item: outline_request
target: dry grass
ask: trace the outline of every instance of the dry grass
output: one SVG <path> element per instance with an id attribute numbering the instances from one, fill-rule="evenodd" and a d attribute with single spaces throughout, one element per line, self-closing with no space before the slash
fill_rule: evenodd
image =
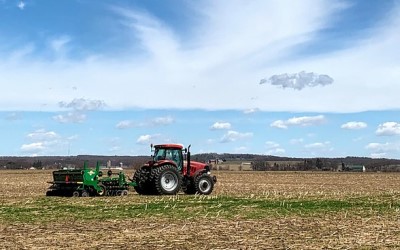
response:
<path id="1" fill-rule="evenodd" d="M 61 248 L 74 249 L 80 248 L 87 249 L 111 248 L 138 249 L 310 249 L 385 249 L 400 248 L 400 174 L 392 173 L 252 172 L 214 172 L 219 179 L 212 196 L 191 196 L 181 195 L 170 197 L 140 196 L 132 192 L 126 197 L 64 198 L 43 196 L 48 186 L 46 182 L 51 180 L 51 171 L 0 171 L 0 247 L 7 249 L 57 249 Z"/>

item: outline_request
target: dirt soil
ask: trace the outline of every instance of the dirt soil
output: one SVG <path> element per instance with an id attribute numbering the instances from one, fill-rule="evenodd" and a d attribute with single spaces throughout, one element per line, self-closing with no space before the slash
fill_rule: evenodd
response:
<path id="1" fill-rule="evenodd" d="M 315 216 L 303 216 L 298 214 L 280 215 L 256 219 L 230 218 L 225 217 L 221 218 L 202 216 L 181 219 L 156 217 L 142 217 L 123 219 L 76 220 L 58 219 L 28 223 L 0 219 L 0 249 L 400 249 L 400 209 L 397 208 L 390 213 L 377 211 L 367 216 L 349 213 L 344 210 L 337 212 L 319 213 Z M 398 203 L 400 195 L 400 174 L 372 173 L 294 173 L 270 172 L 266 173 L 248 172 L 214 172 L 219 180 L 212 195 L 219 196 L 246 197 L 264 197 L 268 199 L 296 198 L 313 199 L 331 198 L 337 200 L 347 199 L 358 196 L 386 196 Z M 51 180 L 51 171 L 0 171 L 0 206 L 15 204 L 28 204 L 36 199 L 42 199 L 48 186 L 46 182 Z M 139 203 L 146 199 L 157 199 L 157 197 L 143 197 L 132 192 L 125 199 Z M 78 199 L 81 204 L 86 202 L 84 198 L 71 198 L 71 203 Z M 120 197 L 110 197 L 117 203 L 124 202 Z M 87 199 L 103 199 L 103 197 L 86 198 Z"/>

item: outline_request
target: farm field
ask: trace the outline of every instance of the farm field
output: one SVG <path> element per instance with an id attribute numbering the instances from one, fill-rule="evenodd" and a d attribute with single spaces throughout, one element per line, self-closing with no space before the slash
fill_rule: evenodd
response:
<path id="1" fill-rule="evenodd" d="M 5 249 L 194 249 L 389 249 L 400 248 L 400 173 L 344 173 L 322 172 L 242 172 L 214 171 L 218 181 L 211 196 L 186 195 L 182 194 L 175 196 L 139 196 L 133 190 L 128 196 L 116 197 L 65 198 L 59 197 L 46 197 L 47 181 L 51 181 L 51 171 L 22 171 L 0 171 L 0 248 Z"/>

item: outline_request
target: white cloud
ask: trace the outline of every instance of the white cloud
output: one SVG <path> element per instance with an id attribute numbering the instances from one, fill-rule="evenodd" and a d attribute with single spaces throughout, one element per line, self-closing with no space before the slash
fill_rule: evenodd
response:
<path id="1" fill-rule="evenodd" d="M 351 121 L 353 122 L 348 122 L 344 124 L 341 125 L 341 128 L 346 129 L 353 130 L 362 129 L 367 127 L 367 124 L 365 122 L 361 122 Z"/>
<path id="2" fill-rule="evenodd" d="M 78 111 L 94 111 L 99 110 L 105 107 L 106 105 L 104 101 L 102 100 L 93 100 L 81 98 L 76 98 L 69 102 L 70 103 L 64 102 L 59 102 L 59 106 L 63 108 L 67 108 L 72 109 Z"/>
<path id="3" fill-rule="evenodd" d="M 77 135 L 70 136 L 65 138 L 53 131 L 48 131 L 44 129 L 40 129 L 33 132 L 26 134 L 26 138 L 31 142 L 22 144 L 20 148 L 22 153 L 30 153 L 34 155 L 47 155 L 51 154 L 55 152 L 65 151 L 65 155 L 69 152 L 68 145 L 70 142 L 75 140 L 78 138 Z"/>
<path id="4" fill-rule="evenodd" d="M 150 135 L 146 134 L 148 135 L 143 135 L 139 136 L 139 137 L 136 142 L 138 144 L 144 145 L 152 143 L 152 140 L 159 140 L 160 136 L 159 134 Z"/>
<path id="5" fill-rule="evenodd" d="M 312 149 L 321 149 L 326 147 L 327 145 L 327 143 L 315 142 L 317 143 L 313 143 L 305 145 L 305 148 Z"/>
<path id="6" fill-rule="evenodd" d="M 212 130 L 216 130 L 229 129 L 231 128 L 231 124 L 228 122 L 217 122 L 213 124 L 210 128 Z"/>
<path id="7" fill-rule="evenodd" d="M 241 133 L 236 131 L 229 130 L 225 135 L 224 134 L 220 141 L 222 143 L 234 142 L 240 140 L 250 138 L 253 136 L 253 133 L 248 133 L 250 132 L 245 133 Z"/>
<path id="8" fill-rule="evenodd" d="M 266 154 L 269 155 L 280 155 L 285 153 L 285 149 L 284 149 L 277 143 L 272 141 L 268 141 L 265 143 L 267 150 Z"/>
<path id="9" fill-rule="evenodd" d="M 386 153 L 371 153 L 370 156 L 372 158 L 377 158 L 375 159 L 380 158 L 386 158 L 388 154 Z"/>
<path id="10" fill-rule="evenodd" d="M 81 123 L 85 121 L 87 116 L 84 114 L 79 112 L 73 111 L 75 112 L 69 112 L 66 114 L 61 114 L 53 116 L 53 120 L 54 120 L 61 123 Z"/>
<path id="11" fill-rule="evenodd" d="M 152 136 L 150 135 L 143 135 L 139 136 L 139 137 L 136 142 L 139 144 L 149 144 L 151 139 L 152 139 Z"/>
<path id="12" fill-rule="evenodd" d="M 135 126 L 135 123 L 133 121 L 125 120 L 124 121 L 120 121 L 116 126 L 116 128 L 120 129 L 124 129 L 131 128 Z"/>
<path id="13" fill-rule="evenodd" d="M 93 100 L 81 98 L 74 98 L 71 102 L 67 103 L 68 102 L 59 102 L 59 107 L 64 108 L 70 109 L 73 110 L 65 114 L 61 114 L 53 116 L 53 120 L 54 120 L 61 123 L 81 123 L 85 121 L 87 117 L 86 112 L 90 111 L 94 111 L 103 109 L 106 105 L 104 101 L 100 100 Z"/>
<path id="14" fill-rule="evenodd" d="M 270 124 L 271 127 L 274 127 L 284 129 L 288 128 L 290 126 L 307 126 L 318 125 L 324 122 L 326 118 L 322 115 L 317 115 L 319 116 L 312 116 L 294 117 L 289 119 L 285 121 L 281 120 L 277 120 Z"/>
<path id="15" fill-rule="evenodd" d="M 386 122 L 384 123 L 379 125 L 376 131 L 376 134 L 379 136 L 387 136 L 400 135 L 400 123 L 394 122 Z"/>
<path id="16" fill-rule="evenodd" d="M 42 142 L 34 142 L 36 143 L 24 144 L 20 148 L 22 152 L 27 153 L 38 153 L 43 150 L 45 149 L 45 147 Z"/>
<path id="17" fill-rule="evenodd" d="M 22 1 L 20 1 L 17 6 L 20 10 L 24 10 L 25 6 L 25 3 Z"/>
<path id="18" fill-rule="evenodd" d="M 117 123 L 116 128 L 121 129 L 126 129 L 136 127 L 149 127 L 166 126 L 171 124 L 175 122 L 175 119 L 169 116 L 165 116 L 167 117 L 157 117 L 153 119 L 147 121 L 141 122 L 137 122 L 130 120 L 124 120 Z"/>
<path id="19" fill-rule="evenodd" d="M 302 72 L 291 74 L 286 73 L 278 75 L 274 75 L 267 79 L 261 79 L 260 84 L 267 83 L 273 85 L 278 85 L 283 87 L 281 88 L 292 88 L 297 90 L 301 90 L 306 87 L 314 87 L 319 85 L 322 86 L 328 85 L 333 83 L 333 79 L 327 75 L 320 75 L 312 72 L 308 73 L 304 71 L 300 71 Z"/>
<path id="20" fill-rule="evenodd" d="M 380 158 L 387 157 L 390 155 L 398 155 L 398 154 L 400 151 L 400 144 L 398 143 L 389 142 L 383 143 L 377 143 L 373 142 L 375 143 L 370 143 L 365 146 L 365 149 L 371 151 L 371 157 L 376 158 Z"/>
<path id="21" fill-rule="evenodd" d="M 171 124 L 175 121 L 174 120 L 172 117 L 168 116 L 166 117 L 159 117 L 155 118 L 152 120 L 151 120 L 150 124 L 153 126 L 162 126 Z"/>
<path id="22" fill-rule="evenodd" d="M 251 109 L 247 109 L 242 112 L 245 114 L 251 114 L 261 111 L 257 108 L 249 108 Z"/>
<path id="23" fill-rule="evenodd" d="M 371 143 L 367 144 L 366 149 L 371 150 L 375 152 L 390 151 L 396 151 L 400 149 L 400 147 L 398 143 L 391 143 L 388 142 L 384 143 Z"/>
<path id="24" fill-rule="evenodd" d="M 46 140 L 52 140 L 56 139 L 60 137 L 56 132 L 52 131 L 47 131 L 43 129 L 39 129 L 41 130 L 35 130 L 37 131 L 28 134 L 27 137 L 28 138 L 31 140 L 41 141 Z"/>

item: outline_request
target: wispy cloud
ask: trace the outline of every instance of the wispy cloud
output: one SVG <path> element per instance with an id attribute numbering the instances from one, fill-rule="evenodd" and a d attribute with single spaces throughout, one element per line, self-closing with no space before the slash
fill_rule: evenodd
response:
<path id="1" fill-rule="evenodd" d="M 348 122 L 344 124 L 341 125 L 341 128 L 345 129 L 354 130 L 362 129 L 367 127 L 367 123 L 363 122 L 359 122 L 353 121 L 352 122 Z"/>
<path id="2" fill-rule="evenodd" d="M 41 110 L 43 102 L 50 109 L 62 108 L 54 101 L 54 96 L 72 99 L 77 96 L 92 96 L 105 101 L 114 110 L 149 108 L 204 109 L 204 110 L 246 110 L 256 107 L 262 111 L 341 112 L 393 109 L 400 107 L 396 93 L 399 92 L 398 53 L 400 8 L 395 4 L 390 15 L 378 21 L 380 25 L 366 29 L 356 41 L 350 41 L 350 38 L 334 37 L 347 46 L 307 54 L 299 47 L 317 44 L 317 47 L 325 47 L 322 35 L 328 28 L 340 28 L 335 25 L 342 16 L 340 11 L 346 8 L 343 2 L 305 0 L 294 4 L 293 1 L 231 1 L 229 4 L 219 1 L 185 2 L 185 10 L 188 13 L 182 21 L 186 28 L 183 32 L 179 26 L 151 14 L 151 10 L 140 11 L 134 8 L 112 8 L 113 16 L 108 17 L 121 25 L 116 41 L 128 41 L 120 46 L 123 53 L 106 56 L 113 51 L 110 46 L 102 51 L 90 53 L 91 49 L 77 43 L 76 48 L 68 48 L 72 41 L 78 43 L 70 34 L 43 36 L 33 43 L 30 36 L 26 41 L 26 45 L 33 44 L 31 48 L 21 43 L 0 57 L 1 84 L 8 83 L 5 92 L 18 93 L 18 98 L 27 101 L 15 103 L 17 93 L 0 99 L 2 110 Z M 303 91 L 284 91 L 271 85 L 255 84 L 263 75 L 274 76 L 276 86 L 296 88 Z M 47 59 L 48 48 L 54 52 L 67 49 L 62 61 Z M 28 48 L 11 64 L 13 51 L 21 51 L 21 48 Z M 49 84 L 57 82 L 53 94 L 46 92 Z M 335 83 L 328 88 L 310 87 L 330 84 L 330 78 L 335 78 Z M 165 100 L 166 95 L 175 101 L 149 102 L 149 95 L 153 100 Z M 62 86 L 75 85 L 77 90 L 66 91 Z M 23 93 L 23 90 L 35 86 L 33 93 Z M 230 94 L 225 94 L 229 82 Z M 340 100 L 352 100 L 352 105 Z M 287 83 L 279 83 L 282 76 Z M 41 98 L 31 98 L 32 96 L 41 96 Z M 61 31 L 51 30 L 56 34 Z"/>
<path id="3" fill-rule="evenodd" d="M 65 150 L 65 154 L 67 154 L 68 146 L 69 143 L 77 139 L 76 135 L 65 137 L 61 136 L 61 135 L 54 131 L 49 131 L 45 129 L 38 129 L 26 135 L 26 138 L 29 142 L 21 145 L 20 150 L 23 154 L 38 155 L 43 155 L 50 154 L 53 152 L 59 152 Z"/>
<path id="4" fill-rule="evenodd" d="M 304 147 L 308 149 L 325 149 L 330 146 L 330 142 L 329 141 L 327 142 L 318 142 L 305 145 Z"/>
<path id="5" fill-rule="evenodd" d="M 384 123 L 379 125 L 376 131 L 376 135 L 381 136 L 387 136 L 400 135 L 400 123 L 394 122 L 386 122 Z"/>
<path id="6" fill-rule="evenodd" d="M 253 136 L 253 133 L 248 132 L 244 133 L 241 133 L 236 131 L 230 130 L 224 135 L 223 136 L 220 141 L 222 143 L 234 142 L 240 140 L 250 138 Z"/>
<path id="7" fill-rule="evenodd" d="M 140 122 L 131 120 L 124 120 L 117 123 L 115 127 L 118 129 L 127 129 L 135 127 L 151 127 L 166 126 L 171 124 L 175 122 L 174 118 L 170 116 L 165 116 L 167 117 L 158 117 L 145 121 Z"/>
<path id="8" fill-rule="evenodd" d="M 67 108 L 72 109 L 78 111 L 92 111 L 99 110 L 105 107 L 106 105 L 104 101 L 102 100 L 93 100 L 82 98 L 76 98 L 69 102 L 59 102 L 59 106 L 62 108 Z"/>
<path id="9" fill-rule="evenodd" d="M 285 149 L 284 149 L 277 143 L 272 141 L 268 141 L 265 143 L 267 150 L 266 154 L 269 155 L 280 155 L 285 153 Z"/>
<path id="10" fill-rule="evenodd" d="M 116 128 L 121 129 L 126 129 L 130 128 L 135 127 L 135 122 L 133 121 L 128 120 L 124 120 L 122 121 L 121 121 L 116 124 Z"/>
<path id="11" fill-rule="evenodd" d="M 24 153 L 38 154 L 45 149 L 44 143 L 42 142 L 33 142 L 35 143 L 23 144 L 20 149 Z"/>
<path id="12" fill-rule="evenodd" d="M 251 114 L 261 111 L 257 108 L 249 108 L 251 109 L 247 109 L 242 112 L 245 114 Z"/>
<path id="13" fill-rule="evenodd" d="M 304 149 L 310 154 L 312 155 L 321 157 L 321 155 L 325 154 L 334 150 L 333 146 L 332 146 L 330 141 L 326 141 L 324 142 L 317 142 L 304 145 Z"/>
<path id="14" fill-rule="evenodd" d="M 231 124 L 228 122 L 217 122 L 213 124 L 210 128 L 212 130 L 218 130 L 229 129 L 231 128 Z"/>
<path id="15" fill-rule="evenodd" d="M 68 112 L 65 114 L 60 114 L 53 116 L 53 120 L 54 120 L 61 123 L 81 123 L 85 121 L 87 117 L 86 112 L 99 110 L 104 108 L 106 105 L 104 101 L 100 100 L 93 100 L 81 98 L 76 98 L 69 102 L 70 103 L 64 102 L 59 102 L 59 107 L 64 108 L 70 109 L 73 111 Z"/>
<path id="16" fill-rule="evenodd" d="M 289 119 L 285 121 L 283 120 L 277 120 L 270 124 L 271 127 L 281 128 L 282 129 L 286 129 L 290 126 L 307 126 L 318 125 L 322 124 L 325 120 L 325 118 L 322 114 L 317 116 L 312 116 L 294 117 Z"/>
<path id="17" fill-rule="evenodd" d="M 390 154 L 388 153 L 394 152 L 399 153 L 400 151 L 400 144 L 398 143 L 387 142 L 385 143 L 378 143 L 374 142 L 366 145 L 365 148 L 371 152 L 371 157 L 378 158 L 386 157 Z"/>
<path id="18" fill-rule="evenodd" d="M 52 131 L 47 131 L 43 129 L 40 129 L 28 134 L 27 137 L 28 138 L 31 140 L 40 140 L 38 141 L 47 140 L 52 140 L 56 139 L 60 137 L 56 132 Z"/>
<path id="19" fill-rule="evenodd" d="M 53 116 L 53 120 L 54 120 L 60 123 L 81 123 L 85 121 L 87 117 L 86 114 L 80 113 L 82 112 L 78 112 L 74 111 L 76 112 L 69 112 L 65 114 L 60 114 Z"/>

